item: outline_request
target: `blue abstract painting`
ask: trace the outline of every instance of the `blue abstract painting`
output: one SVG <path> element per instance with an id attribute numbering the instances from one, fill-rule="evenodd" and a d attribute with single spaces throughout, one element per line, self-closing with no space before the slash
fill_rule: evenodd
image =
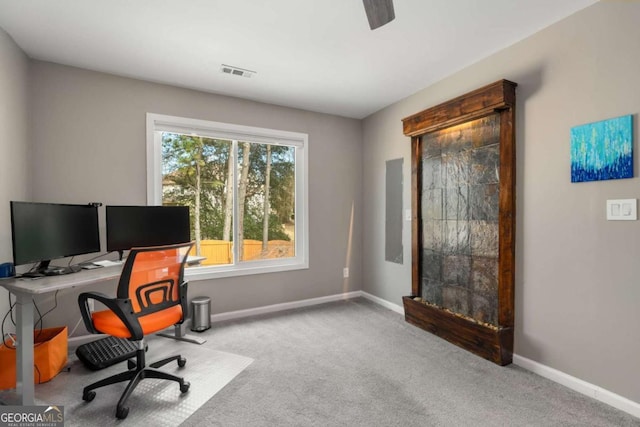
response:
<path id="1" fill-rule="evenodd" d="M 633 178 L 633 164 L 632 115 L 620 117 L 573 127 L 571 131 L 571 182 L 579 182 L 628 178 Z"/>

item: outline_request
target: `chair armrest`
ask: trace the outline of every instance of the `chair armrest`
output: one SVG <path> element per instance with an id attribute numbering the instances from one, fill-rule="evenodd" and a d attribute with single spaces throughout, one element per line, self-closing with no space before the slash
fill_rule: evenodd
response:
<path id="1" fill-rule="evenodd" d="M 123 323 L 129 331 L 133 340 L 139 340 L 143 338 L 142 328 L 138 320 L 134 315 L 131 306 L 131 299 L 123 299 L 113 298 L 98 292 L 83 292 L 78 297 L 78 302 L 84 324 L 88 331 L 98 334 L 102 332 L 95 329 L 91 316 L 88 304 L 88 299 L 93 299 L 103 304 L 116 315 Z"/>

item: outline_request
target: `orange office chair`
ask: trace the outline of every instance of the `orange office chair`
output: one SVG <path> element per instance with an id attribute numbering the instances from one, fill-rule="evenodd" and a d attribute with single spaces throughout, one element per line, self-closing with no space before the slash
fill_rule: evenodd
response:
<path id="1" fill-rule="evenodd" d="M 116 418 L 125 419 L 129 411 L 126 402 L 140 381 L 145 378 L 165 379 L 175 381 L 179 383 L 181 393 L 187 393 L 190 385 L 184 379 L 156 369 L 176 359 L 180 368 L 186 364 L 186 359 L 179 355 L 164 359 L 146 366 L 144 337 L 174 325 L 182 323 L 187 313 L 187 282 L 183 281 L 185 261 L 193 243 L 187 243 L 164 246 L 132 249 L 124 265 L 119 281 L 116 298 L 111 298 L 101 293 L 87 292 L 79 294 L 78 301 L 85 326 L 92 333 L 105 334 L 137 342 L 136 361 L 135 366 L 130 362 L 128 371 L 117 374 L 87 386 L 83 391 L 83 400 L 90 402 L 96 397 L 94 389 L 125 381 L 129 381 L 116 407 Z M 90 313 L 88 299 L 93 299 L 105 305 L 108 309 Z"/>

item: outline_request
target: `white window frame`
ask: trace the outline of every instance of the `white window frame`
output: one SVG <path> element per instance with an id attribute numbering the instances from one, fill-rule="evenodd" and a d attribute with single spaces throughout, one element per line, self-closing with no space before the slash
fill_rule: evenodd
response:
<path id="1" fill-rule="evenodd" d="M 234 249 L 234 264 L 207 266 L 185 269 L 185 279 L 198 280 L 305 269 L 309 269 L 308 196 L 308 134 L 195 119 L 151 113 L 147 113 L 146 123 L 147 153 L 147 205 L 162 205 L 162 132 L 189 134 L 220 139 L 246 141 L 295 147 L 295 257 L 247 261 L 238 261 L 237 245 L 233 245 Z M 234 235 L 237 234 L 237 216 L 235 211 L 234 216 Z"/>

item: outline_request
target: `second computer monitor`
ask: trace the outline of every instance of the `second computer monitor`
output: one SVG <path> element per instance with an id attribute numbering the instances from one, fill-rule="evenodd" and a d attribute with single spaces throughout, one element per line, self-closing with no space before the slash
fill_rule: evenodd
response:
<path id="1" fill-rule="evenodd" d="M 190 242 L 189 208 L 185 206 L 106 206 L 107 252 L 118 251 L 122 255 L 123 251 L 136 247 L 158 246 L 179 243 Z"/>

